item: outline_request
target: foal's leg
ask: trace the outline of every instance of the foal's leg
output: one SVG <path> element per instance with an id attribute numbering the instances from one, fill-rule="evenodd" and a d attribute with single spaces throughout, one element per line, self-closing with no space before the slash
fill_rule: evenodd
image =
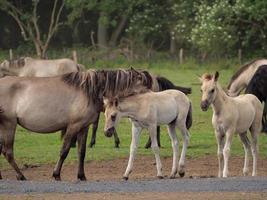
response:
<path id="1" fill-rule="evenodd" d="M 229 129 L 226 133 L 226 138 L 225 145 L 223 151 L 224 158 L 224 162 L 223 177 L 227 177 L 229 172 L 228 169 L 228 165 L 230 154 L 230 150 L 232 142 L 232 139 L 234 131 L 230 130 Z"/>
<path id="2" fill-rule="evenodd" d="M 157 177 L 159 178 L 163 178 L 162 171 L 162 164 L 160 158 L 159 151 L 160 153 L 159 147 L 157 142 L 156 133 L 156 125 L 153 125 L 149 127 L 149 131 L 151 139 L 151 147 L 153 152 L 155 156 L 156 161 L 157 173 Z"/>
<path id="3" fill-rule="evenodd" d="M 161 147 L 160 140 L 160 126 L 157 126 L 157 138 L 158 146 Z M 145 146 L 146 149 L 147 147 L 147 149 L 151 147 L 151 138 L 149 137 L 147 142 Z"/>
<path id="4" fill-rule="evenodd" d="M 172 124 L 168 126 L 168 132 L 171 139 L 173 152 L 173 160 L 172 169 L 171 173 L 170 178 L 175 178 L 176 172 L 177 174 L 178 158 L 178 154 L 179 146 L 178 148 L 179 143 L 177 137 L 175 129 L 175 125 Z"/>
<path id="5" fill-rule="evenodd" d="M 11 122 L 10 122 L 3 124 L 5 125 L 1 124 L 0 128 L 1 134 L 3 134 L 4 143 L 2 149 L 3 154 L 9 163 L 17 173 L 17 180 L 26 180 L 25 176 L 22 173 L 19 168 L 14 159 L 13 147 L 15 134 L 16 129 L 16 125 L 17 125 L 15 121 Z"/>
<path id="6" fill-rule="evenodd" d="M 130 147 L 130 154 L 127 167 L 125 172 L 123 176 L 123 179 L 128 180 L 129 175 L 132 171 L 134 158 L 137 150 L 139 141 L 140 135 L 142 128 L 138 126 L 136 126 L 133 122 L 132 125 L 132 139 Z"/>
<path id="7" fill-rule="evenodd" d="M 78 132 L 80 128 L 81 127 L 77 127 L 73 126 L 74 127 L 68 127 L 65 134 L 62 147 L 60 153 L 60 157 L 55 167 L 53 172 L 53 176 L 55 179 L 56 180 L 60 181 L 61 179 L 60 174 L 63 163 L 69 152 L 71 146 L 71 142 L 74 136 L 75 137 L 76 137 Z"/>
<path id="8" fill-rule="evenodd" d="M 84 128 L 83 128 L 77 136 L 78 146 L 78 156 L 79 160 L 78 173 L 77 178 L 81 180 L 81 181 L 85 181 L 86 179 L 86 177 L 84 171 L 84 160 L 86 152 L 86 144 L 88 132 L 89 127 L 88 126 Z"/>
<path id="9" fill-rule="evenodd" d="M 186 153 L 189 142 L 189 133 L 185 125 L 184 124 L 183 128 L 180 129 L 183 137 L 183 148 L 181 154 L 180 160 L 179 163 L 179 173 L 180 177 L 183 177 L 185 174 L 185 165 Z"/>
<path id="10" fill-rule="evenodd" d="M 217 152 L 218 160 L 219 169 L 218 172 L 218 177 L 222 177 L 223 165 L 223 155 L 224 139 L 224 134 L 219 132 L 220 131 L 216 131 L 215 129 L 215 134 L 217 142 L 218 148 Z"/>
<path id="11" fill-rule="evenodd" d="M 256 131 L 252 128 L 250 131 L 251 131 L 252 142 L 251 143 L 251 148 L 253 160 L 253 167 L 252 176 L 256 176 L 257 174 L 257 166 L 258 150 L 258 137 L 257 139 L 258 135 L 258 132 Z"/>
<path id="12" fill-rule="evenodd" d="M 92 128 L 92 133 L 91 140 L 89 146 L 91 148 L 95 145 L 96 139 L 96 135 L 98 127 L 99 120 L 100 116 L 100 113 L 99 113 L 95 122 L 93 123 Z"/>
<path id="13" fill-rule="evenodd" d="M 244 162 L 243 172 L 244 176 L 247 176 L 248 175 L 249 167 L 249 160 L 248 153 L 250 148 L 250 144 L 249 140 L 247 136 L 247 132 L 245 132 L 240 134 L 239 134 L 241 141 L 242 141 L 245 153 L 245 157 Z"/>

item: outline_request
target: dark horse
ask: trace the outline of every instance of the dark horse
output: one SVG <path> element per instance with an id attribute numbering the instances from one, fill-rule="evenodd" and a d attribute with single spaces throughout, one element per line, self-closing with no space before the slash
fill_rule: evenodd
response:
<path id="1" fill-rule="evenodd" d="M 60 156 L 53 172 L 53 177 L 57 180 L 61 180 L 60 174 L 63 163 L 69 152 L 72 139 L 77 136 L 78 146 L 78 158 L 79 162 L 77 179 L 86 180 L 84 169 L 84 161 L 86 150 L 86 142 L 89 125 L 95 122 L 102 107 L 103 96 L 111 97 L 115 95 L 129 96 L 131 94 L 145 92 L 152 87 L 152 78 L 148 72 L 144 71 L 137 71 L 133 69 L 128 70 L 89 70 L 86 72 L 75 72 L 55 77 L 40 78 L 32 77 L 22 77 L 8 76 L 0 79 L 0 151 L 17 173 L 17 179 L 22 181 L 26 179 L 18 167 L 14 158 L 13 149 L 16 127 L 18 124 L 30 131 L 41 133 L 50 133 L 62 130 L 63 135 L 63 144 L 60 152 Z"/>
<path id="2" fill-rule="evenodd" d="M 153 76 L 153 85 L 152 90 L 156 92 L 171 89 L 179 90 L 180 91 L 187 95 L 191 93 L 191 88 L 183 87 L 174 85 L 171 81 L 164 77 L 158 76 Z M 98 119 L 93 125 L 91 141 L 89 145 L 90 149 L 91 148 L 95 145 L 96 140 L 96 136 L 98 125 L 99 117 L 100 113 L 99 112 Z M 119 147 L 120 141 L 117 133 L 115 129 L 114 135 L 115 145 L 116 149 L 117 148 Z M 157 130 L 157 138 L 158 144 L 160 147 L 160 128 L 158 125 Z M 151 146 L 151 141 L 150 136 L 145 146 L 145 148 L 150 148 Z M 75 143 L 74 144 L 71 146 L 75 146 Z M 75 141 L 75 140 L 73 141 L 74 143 Z"/>
<path id="3" fill-rule="evenodd" d="M 265 105 L 263 114 L 262 123 L 262 131 L 266 133 L 267 133 L 267 111 L 266 107 L 267 101 L 267 65 L 261 65 L 257 70 L 249 83 L 245 91 L 246 94 L 252 94 L 256 96 L 262 103 L 263 101 Z"/>

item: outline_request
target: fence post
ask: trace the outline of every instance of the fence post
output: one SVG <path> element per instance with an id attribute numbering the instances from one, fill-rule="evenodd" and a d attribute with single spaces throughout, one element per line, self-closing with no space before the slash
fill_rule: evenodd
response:
<path id="1" fill-rule="evenodd" d="M 182 47 L 179 51 L 179 63 L 182 64 L 183 64 L 183 49 Z"/>
<path id="2" fill-rule="evenodd" d="M 12 49 L 9 49 L 9 57 L 11 61 L 13 58 L 13 53 Z"/>
<path id="3" fill-rule="evenodd" d="M 239 48 L 238 51 L 238 56 L 239 64 L 241 67 L 242 63 L 242 49 Z"/>
<path id="4" fill-rule="evenodd" d="M 72 52 L 72 56 L 73 60 L 76 64 L 78 63 L 77 54 L 76 50 L 73 50 Z"/>

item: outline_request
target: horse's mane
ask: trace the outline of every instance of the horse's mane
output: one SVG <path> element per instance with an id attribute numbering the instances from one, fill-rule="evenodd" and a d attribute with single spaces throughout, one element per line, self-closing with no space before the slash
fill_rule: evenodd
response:
<path id="1" fill-rule="evenodd" d="M 20 68 L 25 66 L 25 58 L 27 57 L 21 57 L 17 59 L 8 60 L 9 64 L 9 67 Z"/>
<path id="2" fill-rule="evenodd" d="M 229 83 L 227 87 L 228 90 L 231 86 L 231 85 L 240 75 L 241 74 L 248 69 L 251 65 L 257 61 L 263 59 L 261 58 L 257 59 L 256 59 L 250 62 L 246 63 L 239 68 L 231 78 Z"/>
<path id="3" fill-rule="evenodd" d="M 104 96 L 108 97 L 121 96 L 128 96 L 136 93 L 134 86 L 136 85 L 137 81 L 141 81 L 141 83 L 146 89 L 151 89 L 152 85 L 152 78 L 150 74 L 146 71 L 138 71 L 132 68 L 127 70 L 122 69 L 116 70 L 89 70 L 85 72 L 74 72 L 63 75 L 62 78 L 63 82 L 67 83 L 67 84 L 83 90 L 90 100 L 93 96 L 93 100 L 99 99 Z"/>

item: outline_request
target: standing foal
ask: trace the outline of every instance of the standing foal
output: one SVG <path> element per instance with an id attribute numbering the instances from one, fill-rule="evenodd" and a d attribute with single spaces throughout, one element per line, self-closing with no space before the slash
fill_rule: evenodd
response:
<path id="1" fill-rule="evenodd" d="M 250 146 L 250 142 L 247 136 L 247 131 L 250 130 L 252 139 L 251 149 L 253 158 L 253 167 L 252 176 L 255 176 L 257 172 L 256 173 L 258 151 L 257 140 L 258 135 L 261 129 L 261 120 L 263 111 L 261 103 L 256 96 L 250 94 L 242 95 L 235 97 L 229 97 L 222 89 L 217 81 L 219 76 L 218 71 L 214 74 L 216 75 L 204 74 L 200 79 L 202 83 L 201 90 L 202 91 L 201 108 L 205 112 L 211 104 L 213 112 L 212 123 L 215 129 L 215 133 L 218 145 L 219 177 L 228 177 L 228 162 L 230 154 L 230 149 L 234 132 L 235 133 L 238 133 L 243 144 L 245 153 L 245 158 L 244 163 L 243 174 L 246 175 L 248 174 L 248 153 Z M 222 163 L 224 159 L 224 166 L 222 171 Z M 224 138 L 226 138 L 225 145 L 224 142 Z"/>

